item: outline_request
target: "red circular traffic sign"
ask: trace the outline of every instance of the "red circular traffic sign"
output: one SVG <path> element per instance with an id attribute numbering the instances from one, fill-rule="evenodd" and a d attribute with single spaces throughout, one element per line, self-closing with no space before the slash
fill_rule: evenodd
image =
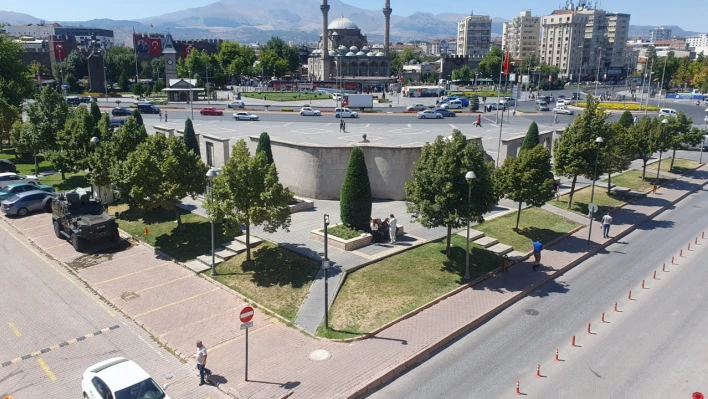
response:
<path id="1" fill-rule="evenodd" d="M 699 392 L 694 392 L 692 396 L 693 399 L 704 399 L 704 395 L 703 394 Z"/>
<path id="2" fill-rule="evenodd" d="M 254 309 L 250 306 L 246 306 L 246 307 L 242 309 L 239 316 L 242 323 L 246 323 L 252 320 L 252 319 L 254 315 Z"/>

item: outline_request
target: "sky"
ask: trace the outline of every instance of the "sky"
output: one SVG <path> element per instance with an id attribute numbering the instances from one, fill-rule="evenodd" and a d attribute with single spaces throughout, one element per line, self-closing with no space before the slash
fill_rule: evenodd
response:
<path id="1" fill-rule="evenodd" d="M 49 20 L 80 21 L 98 18 L 125 19 L 140 19 L 213 3 L 215 0 L 155 0 L 151 1 L 137 0 L 122 0 L 117 3 L 110 0 L 94 0 L 90 2 L 83 0 L 43 0 L 21 1 L 1 0 L 0 10 L 20 12 Z M 705 22 L 705 17 L 708 13 L 708 2 L 701 0 L 673 0 L 668 3 L 654 0 L 598 0 L 599 7 L 608 11 L 630 13 L 632 25 L 677 25 L 686 30 L 702 32 L 708 31 L 708 26 Z M 510 19 L 531 5 L 534 16 L 548 14 L 561 3 L 565 4 L 565 0 L 505 0 L 502 7 L 498 1 L 481 1 L 469 2 L 470 7 L 464 8 L 459 4 L 467 1 L 450 1 L 438 2 L 427 0 L 391 0 L 391 6 L 394 14 L 406 16 L 418 11 L 434 13 L 468 13 L 472 11 L 477 14 Z M 377 10 L 382 8 L 384 0 L 342 0 L 343 2 L 363 8 Z"/>

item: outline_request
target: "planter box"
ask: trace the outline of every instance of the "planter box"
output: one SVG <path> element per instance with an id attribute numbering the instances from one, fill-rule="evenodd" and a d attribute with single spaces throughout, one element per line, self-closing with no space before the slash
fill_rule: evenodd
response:
<path id="1" fill-rule="evenodd" d="M 368 234 L 347 240 L 328 234 L 328 244 L 335 248 L 346 251 L 352 251 L 370 245 L 373 239 L 372 235 Z M 323 229 L 318 229 L 310 232 L 310 239 L 317 242 L 324 243 L 324 233 Z"/>
<path id="2" fill-rule="evenodd" d="M 296 197 L 296 198 L 299 202 L 295 204 L 289 205 L 288 205 L 290 209 L 290 213 L 294 213 L 311 209 L 314 209 L 314 201 L 308 200 L 301 198 Z"/>

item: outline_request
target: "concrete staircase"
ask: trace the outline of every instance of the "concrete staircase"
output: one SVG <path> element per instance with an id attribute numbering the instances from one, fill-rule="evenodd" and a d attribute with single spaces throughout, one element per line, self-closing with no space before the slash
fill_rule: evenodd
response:
<path id="1" fill-rule="evenodd" d="M 509 253 L 513 251 L 512 247 L 508 245 L 500 243 L 497 239 L 487 236 L 482 232 L 474 229 L 470 229 L 470 239 L 473 243 L 482 247 L 498 255 L 504 255 Z M 466 238 L 467 236 L 467 231 L 466 229 L 456 233 L 459 235 Z"/>
<path id="2" fill-rule="evenodd" d="M 214 254 L 214 264 L 218 265 L 231 258 L 245 251 L 246 251 L 246 236 L 240 236 L 231 241 L 224 244 L 219 248 L 216 248 Z M 195 260 L 186 263 L 186 266 L 197 273 L 203 272 L 211 267 L 212 258 L 211 253 L 200 256 Z M 254 236 L 250 236 L 250 244 L 251 248 L 255 247 L 261 244 L 263 240 Z"/>

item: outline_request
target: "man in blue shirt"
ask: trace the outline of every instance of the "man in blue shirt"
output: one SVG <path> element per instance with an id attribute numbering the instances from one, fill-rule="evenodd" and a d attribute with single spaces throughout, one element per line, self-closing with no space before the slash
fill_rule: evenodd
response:
<path id="1" fill-rule="evenodd" d="M 534 262 L 534 266 L 532 267 L 535 272 L 538 267 L 539 267 L 541 259 L 541 252 L 543 248 L 543 246 L 539 239 L 533 242 L 533 250 Z"/>

